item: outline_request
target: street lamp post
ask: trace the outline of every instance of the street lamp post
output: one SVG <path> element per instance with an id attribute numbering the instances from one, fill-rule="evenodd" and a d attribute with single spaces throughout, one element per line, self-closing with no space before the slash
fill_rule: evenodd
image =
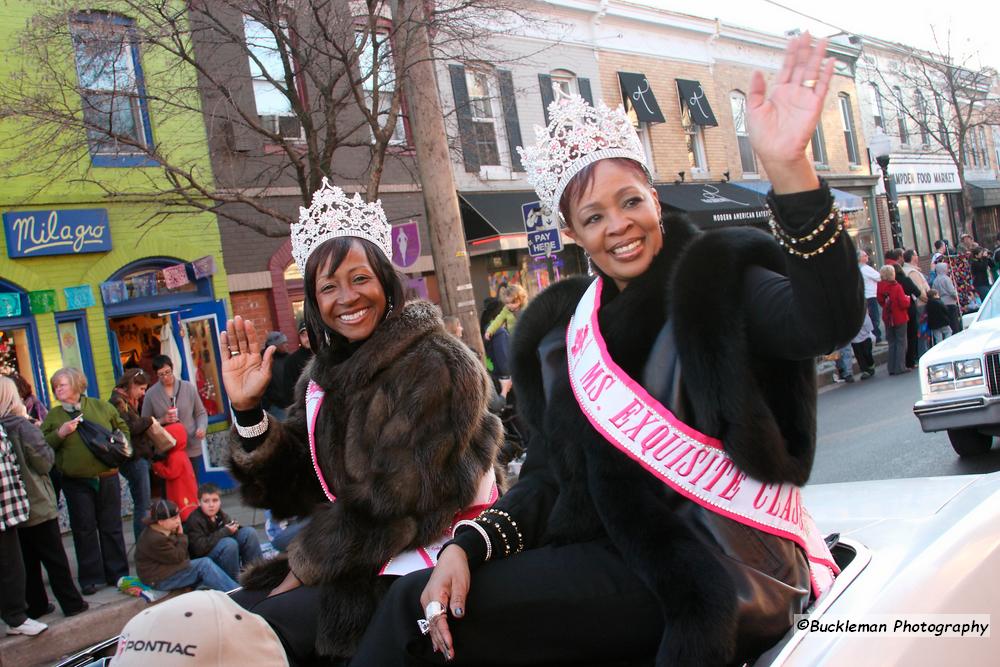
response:
<path id="1" fill-rule="evenodd" d="M 902 232 L 895 188 L 889 176 L 888 169 L 890 161 L 891 141 L 883 131 L 878 130 L 869 142 L 869 147 L 882 172 L 883 182 L 886 194 L 893 248 L 903 248 Z"/>

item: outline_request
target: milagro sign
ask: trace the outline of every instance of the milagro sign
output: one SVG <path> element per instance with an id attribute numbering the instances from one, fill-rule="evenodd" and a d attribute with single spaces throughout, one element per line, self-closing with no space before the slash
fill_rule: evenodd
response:
<path id="1" fill-rule="evenodd" d="M 107 209 L 63 209 L 53 210 L 19 211 L 3 213 L 3 221 L 8 255 L 11 259 L 51 255 L 79 254 L 111 251 L 112 245 Z"/>
<path id="2" fill-rule="evenodd" d="M 940 192 L 956 192 L 961 190 L 960 182 L 957 168 L 954 164 L 903 162 L 894 161 L 889 164 L 889 174 L 895 185 L 897 194 Z"/>

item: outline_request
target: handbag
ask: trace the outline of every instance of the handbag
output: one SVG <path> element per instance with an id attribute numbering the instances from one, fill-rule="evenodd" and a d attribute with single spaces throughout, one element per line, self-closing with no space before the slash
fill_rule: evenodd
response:
<path id="1" fill-rule="evenodd" d="M 131 445 L 123 430 L 117 428 L 110 430 L 97 423 L 82 419 L 79 424 L 76 431 L 92 454 L 102 463 L 110 468 L 117 468 L 130 459 L 133 453 Z"/>
<path id="2" fill-rule="evenodd" d="M 176 444 L 176 440 L 154 417 L 149 427 L 145 433 L 153 447 L 154 455 L 163 455 L 173 448 Z"/>

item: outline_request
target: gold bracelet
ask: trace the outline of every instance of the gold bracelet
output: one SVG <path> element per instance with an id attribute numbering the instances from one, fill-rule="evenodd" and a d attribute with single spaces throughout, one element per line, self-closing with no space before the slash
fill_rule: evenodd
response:
<path id="1" fill-rule="evenodd" d="M 510 525 L 517 537 L 517 542 L 518 544 L 515 553 L 519 553 L 524 550 L 524 541 L 523 536 L 517 524 L 513 519 L 510 514 L 502 510 L 491 508 L 484 511 L 481 516 L 487 514 L 494 514 L 503 517 Z"/>
<path id="2" fill-rule="evenodd" d="M 769 221 L 769 226 L 773 234 L 782 238 L 794 245 L 800 243 L 807 243 L 813 240 L 826 229 L 827 224 L 836 220 L 839 213 L 838 209 L 832 208 L 830 213 L 824 218 L 816 228 L 806 235 L 802 237 L 793 237 L 780 227 L 776 219 L 772 216 Z"/>
<path id="3" fill-rule="evenodd" d="M 805 236 L 798 238 L 792 237 L 779 227 L 776 220 L 772 217 L 769 222 L 771 232 L 776 241 L 791 255 L 806 259 L 822 254 L 828 248 L 837 242 L 844 228 L 843 221 L 839 220 L 831 236 L 817 248 L 810 251 L 803 251 L 793 246 L 814 240 L 817 234 L 825 230 L 828 222 L 836 218 L 839 213 L 836 208 L 830 213 L 816 229 Z"/>

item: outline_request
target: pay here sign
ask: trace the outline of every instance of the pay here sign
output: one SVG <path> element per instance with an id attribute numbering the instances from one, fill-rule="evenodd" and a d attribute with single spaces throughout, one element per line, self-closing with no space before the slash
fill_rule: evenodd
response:
<path id="1" fill-rule="evenodd" d="M 529 254 L 533 257 L 549 256 L 553 253 L 561 251 L 563 247 L 558 225 L 554 219 L 543 215 L 539 200 L 522 204 L 522 213 L 526 229 Z"/>

